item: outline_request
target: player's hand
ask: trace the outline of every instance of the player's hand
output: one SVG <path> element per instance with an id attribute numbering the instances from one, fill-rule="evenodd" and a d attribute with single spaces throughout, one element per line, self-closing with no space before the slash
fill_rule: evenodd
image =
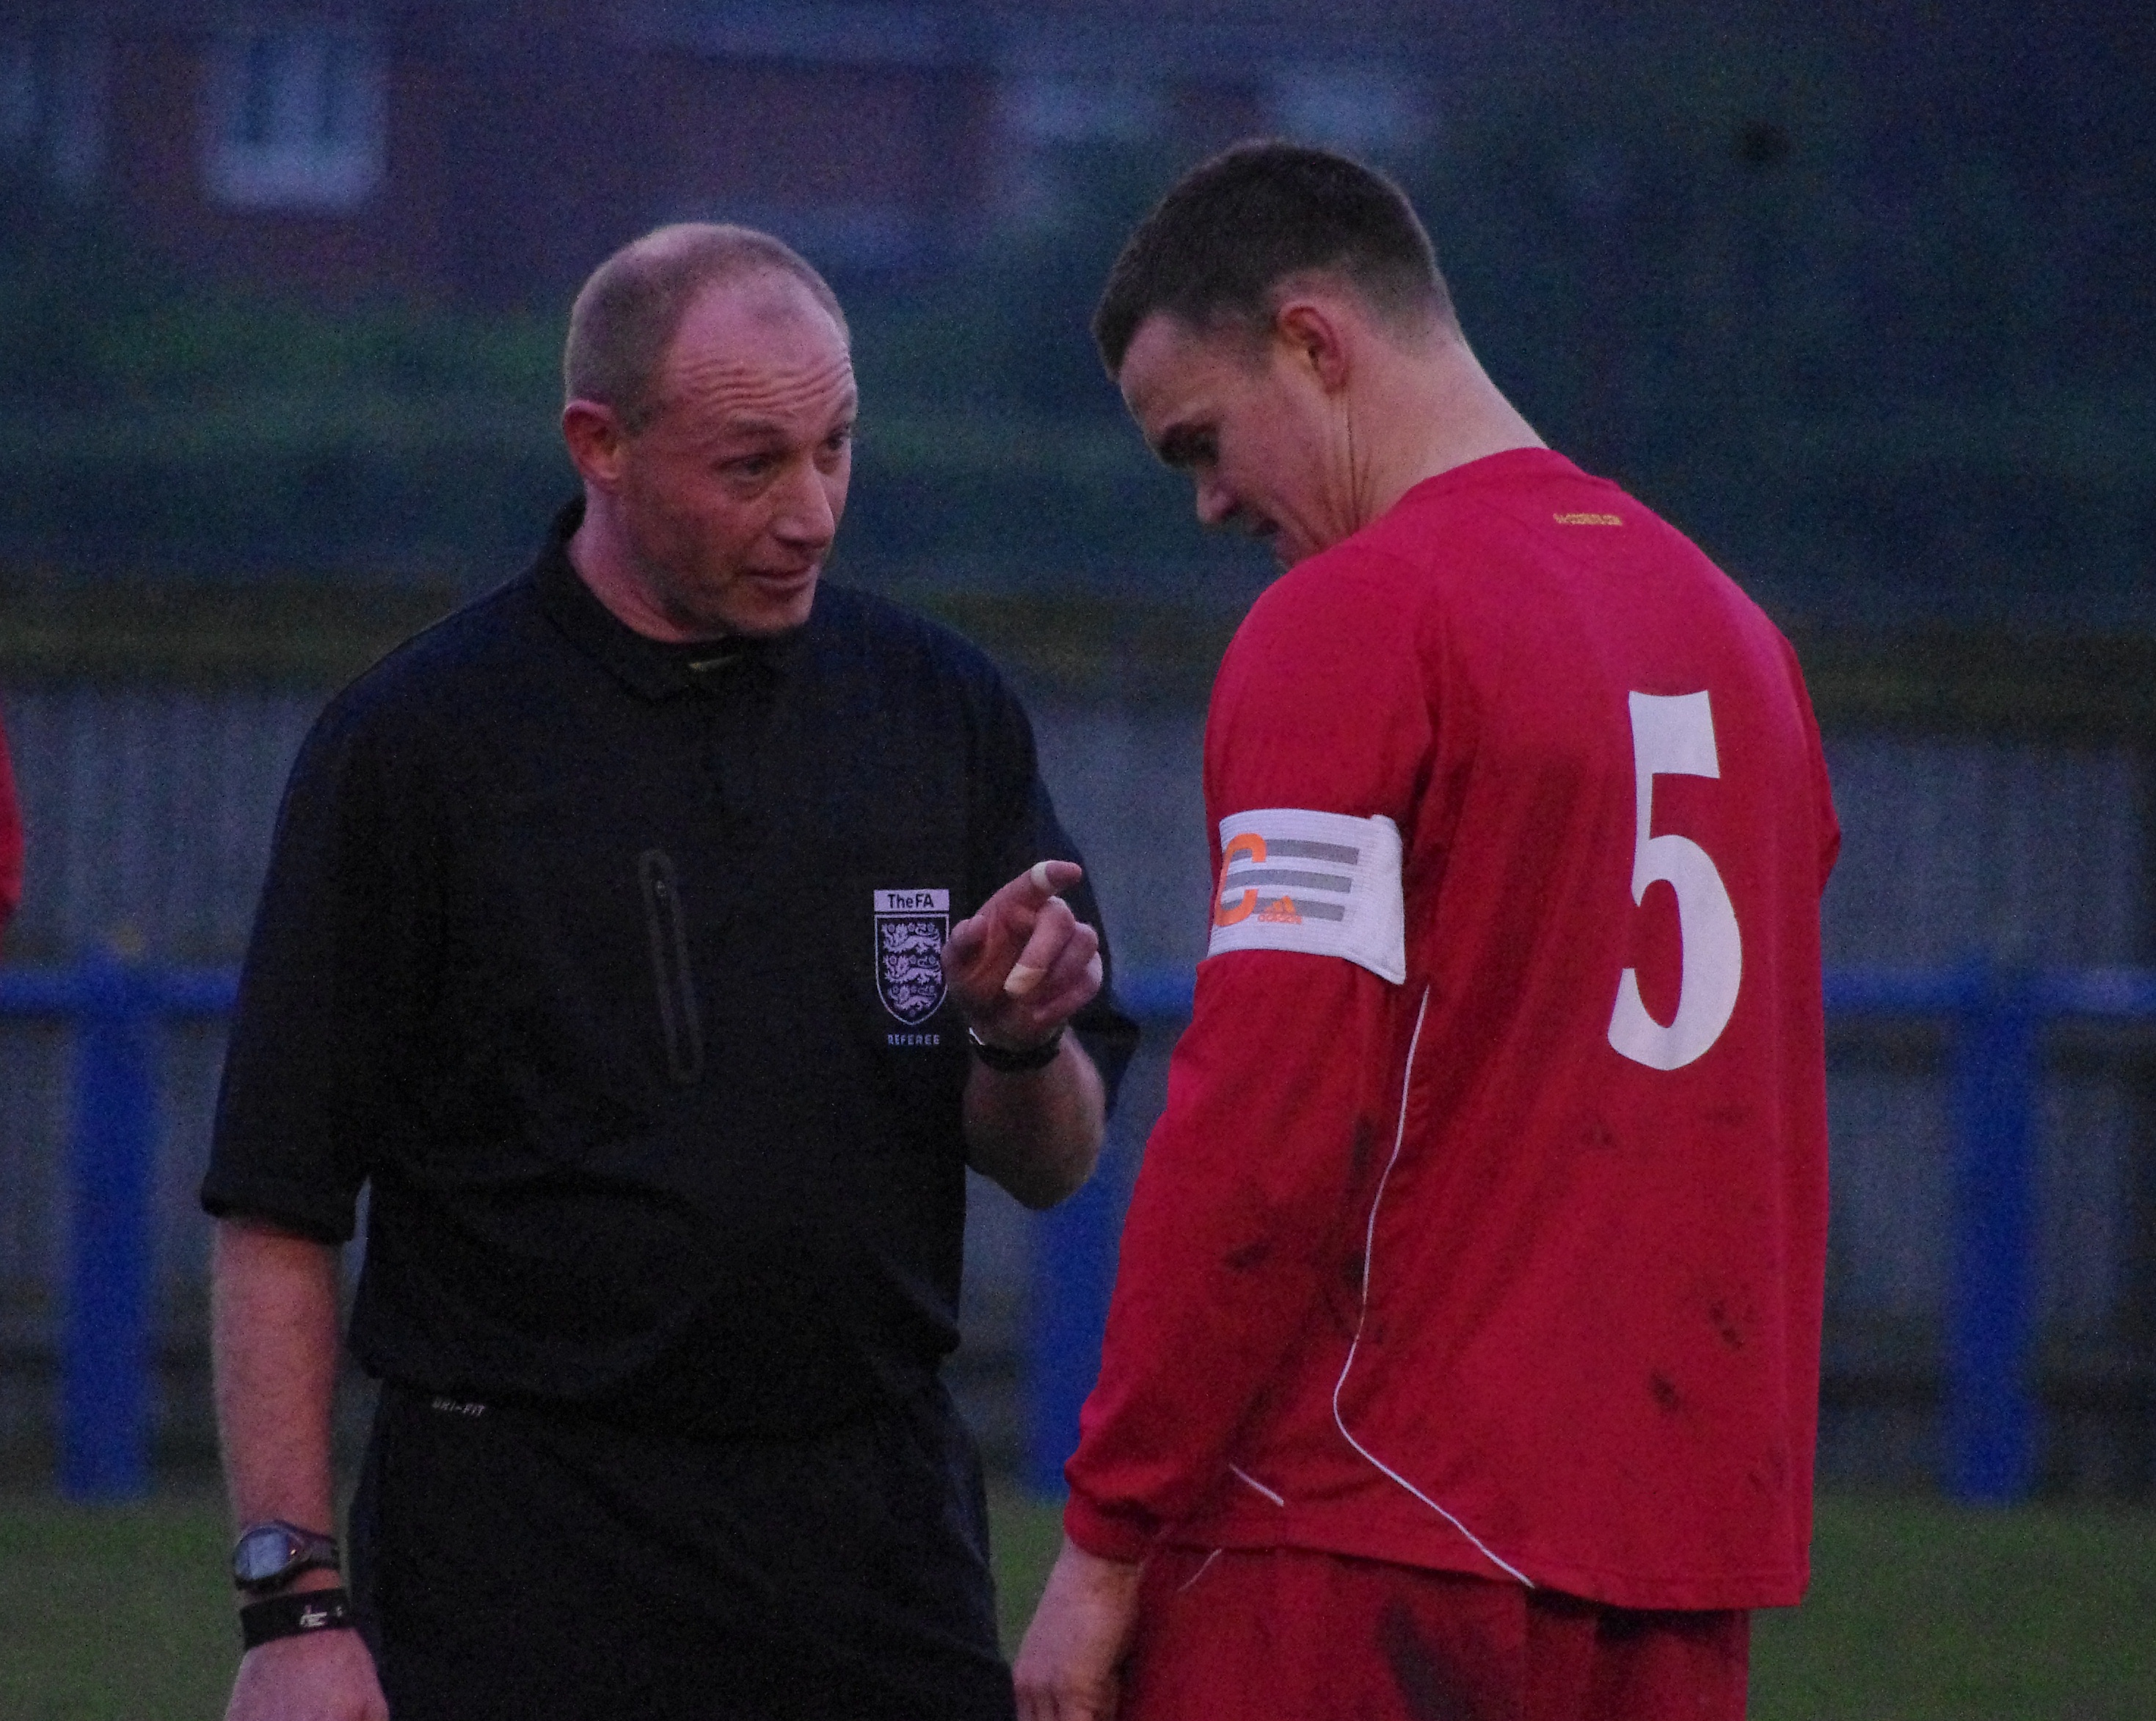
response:
<path id="1" fill-rule="evenodd" d="M 1083 878 L 1082 868 L 1071 861 L 1043 860 L 1001 888 L 973 916 L 954 927 L 941 953 L 949 991 L 980 1038 L 1008 1050 L 1023 1051 L 1043 1043 L 1100 990 L 1102 975 L 1098 934 L 1078 918 L 1060 896 Z"/>
<path id="2" fill-rule="evenodd" d="M 1142 1566 L 1089 1554 L 1066 1538 L 1013 1667 L 1019 1721 L 1112 1721 L 1120 1696 L 1119 1669 L 1129 1647 L 1137 1616 Z"/>
<path id="3" fill-rule="evenodd" d="M 242 1660 L 226 1713 L 226 1721 L 388 1721 L 388 1711 L 369 1651 L 357 1631 L 336 1629 L 275 1640 L 248 1652 Z"/>

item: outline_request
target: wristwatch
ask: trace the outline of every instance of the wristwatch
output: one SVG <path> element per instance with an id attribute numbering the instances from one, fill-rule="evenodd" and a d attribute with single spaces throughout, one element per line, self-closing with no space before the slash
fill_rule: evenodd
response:
<path id="1" fill-rule="evenodd" d="M 309 1569 L 338 1569 L 341 1563 L 339 1546 L 333 1536 L 302 1528 L 280 1520 L 274 1520 L 245 1528 L 234 1544 L 230 1562 L 235 1586 L 249 1594 L 266 1593 Z"/>
<path id="2" fill-rule="evenodd" d="M 973 1056 L 989 1068 L 1004 1073 L 1021 1073 L 1040 1070 L 1056 1060 L 1065 1030 L 1060 1025 L 1046 1041 L 1023 1051 L 1003 1048 L 984 1040 L 970 1025 L 968 1029 L 968 1040 Z"/>

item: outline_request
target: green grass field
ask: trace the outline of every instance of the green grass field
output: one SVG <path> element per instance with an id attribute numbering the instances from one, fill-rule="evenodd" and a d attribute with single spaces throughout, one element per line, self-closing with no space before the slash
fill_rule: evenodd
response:
<path id="1" fill-rule="evenodd" d="M 1755 1633 L 1753 1713 L 1758 1721 L 2141 1721 L 2156 1715 L 2156 1513 L 2041 1508 L 1983 1513 L 1921 1502 L 1840 1498 L 1821 1504 L 1812 1598 L 1802 1610 L 1761 1617 Z M 0 1717 L 13 1721 L 208 1721 L 220 1714 L 235 1655 L 229 1605 L 220 1573 L 225 1533 L 220 1503 L 208 1494 L 189 1492 L 125 1508 L 73 1508 L 34 1494 L 0 1497 Z M 1058 1528 L 1054 1508 L 1008 1493 L 994 1502 L 1006 1633 L 1014 1642 L 1053 1554 Z"/>

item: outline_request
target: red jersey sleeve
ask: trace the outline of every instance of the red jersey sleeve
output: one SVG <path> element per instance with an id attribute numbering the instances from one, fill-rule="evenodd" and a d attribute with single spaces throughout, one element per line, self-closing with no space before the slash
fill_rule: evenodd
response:
<path id="1" fill-rule="evenodd" d="M 1193 1019 L 1172 1056 L 1165 1111 L 1150 1138 L 1126 1222 L 1099 1382 L 1084 1410 L 1065 1524 L 1072 1541 L 1101 1556 L 1132 1560 L 1219 1482 L 1229 1446 L 1355 1248 L 1358 1192 L 1374 1173 L 1389 1096 L 1372 1090 L 1383 1080 L 1400 988 L 1367 962 L 1312 948 L 1223 948 L 1222 923 L 1258 912 L 1260 889 L 1327 891 L 1325 860 L 1290 860 L 1246 895 L 1232 873 L 1222 902 L 1223 856 L 1215 843 L 1214 953 L 1199 965 Z M 1303 814 L 1408 828 L 1428 758 L 1430 722 L 1410 642 L 1394 605 L 1320 601 L 1369 573 L 1378 557 L 1343 549 L 1306 563 L 1267 592 L 1232 645 L 1216 687 L 1206 737 L 1206 804 L 1219 842 L 1229 842 L 1252 811 Z M 1314 927 L 1323 902 L 1304 895 Z"/>

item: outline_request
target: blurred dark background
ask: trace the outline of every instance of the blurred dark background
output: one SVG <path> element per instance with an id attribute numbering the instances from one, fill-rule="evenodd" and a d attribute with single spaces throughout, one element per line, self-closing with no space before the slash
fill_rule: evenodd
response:
<path id="1" fill-rule="evenodd" d="M 229 963 L 243 943 L 283 770 L 328 689 L 454 601 L 517 572 L 572 480 L 555 429 L 559 334 L 575 286 L 613 246 L 661 220 L 737 218 L 777 231 L 829 274 L 851 313 L 865 404 L 853 501 L 833 572 L 906 595 L 979 637 L 1028 692 L 1055 789 L 1090 855 L 1127 963 L 1186 964 L 1202 949 L 1206 853 L 1195 786 L 1204 694 L 1227 634 L 1270 570 L 1249 547 L 1201 537 L 1180 481 L 1152 466 L 1091 352 L 1085 317 L 1127 227 L 1179 170 L 1235 137 L 1267 133 L 1342 146 L 1394 171 L 1424 213 L 1476 350 L 1552 444 L 1625 484 L 1701 541 L 1796 640 L 1825 727 L 1849 845 L 1826 907 L 1831 963 L 2112 973 L 2156 958 L 2156 10 L 2143 3 L 1611 4 L 1564 0 L 731 3 L 731 0 L 0 0 L 0 694 L 27 804 L 31 880 L 10 959 L 57 964 L 102 943 L 158 960 Z M 2030 1322 L 2045 1487 L 2145 1498 L 2156 1487 L 2156 1028 L 2061 1020 L 2043 1034 Z M 1831 1477 L 1915 1485 L 1938 1473 L 1958 1162 L 1941 1024 L 1838 1020 L 1834 1031 L 1835 1236 L 1825 1463 Z M 0 1394 L 0 1451 L 43 1440 L 64 1230 L 68 1037 L 57 1024 L 0 1024 L 0 1370 L 39 1390 Z M 160 1186 L 161 1439 L 201 1456 L 200 1222 L 190 1207 L 222 1040 L 213 1024 L 169 1035 Z M 968 1348 L 977 1412 L 1006 1456 L 1028 1232 L 986 1194 L 978 1203 Z M 1166 1033 L 1148 1047 L 1125 1107 L 1125 1170 L 1157 1103 Z"/>
<path id="2" fill-rule="evenodd" d="M 8 172 L 0 246 L 1 561 L 13 576 L 360 577 L 478 585 L 516 567 L 567 474 L 551 424 L 558 329 L 574 286 L 618 243 L 667 218 L 737 218 L 779 231 L 832 275 L 855 316 L 869 409 L 849 563 L 863 570 L 1185 579 L 1209 562 L 1172 483 L 1147 471 L 1086 343 L 1084 317 L 1122 233 L 1179 167 L 1235 136 L 1274 131 L 1340 143 L 1393 168 L 1425 211 L 1478 350 L 1553 443 L 1639 490 L 1769 593 L 1886 615 L 1941 609 L 2148 626 L 2156 352 L 2147 317 L 2156 272 L 2156 30 L 2146 6 L 2089 4 L 1605 6 L 1589 0 L 1401 3 L 727 4 L 717 0 L 378 0 L 237 12 L 210 0 L 0 5 L 0 146 Z"/>

